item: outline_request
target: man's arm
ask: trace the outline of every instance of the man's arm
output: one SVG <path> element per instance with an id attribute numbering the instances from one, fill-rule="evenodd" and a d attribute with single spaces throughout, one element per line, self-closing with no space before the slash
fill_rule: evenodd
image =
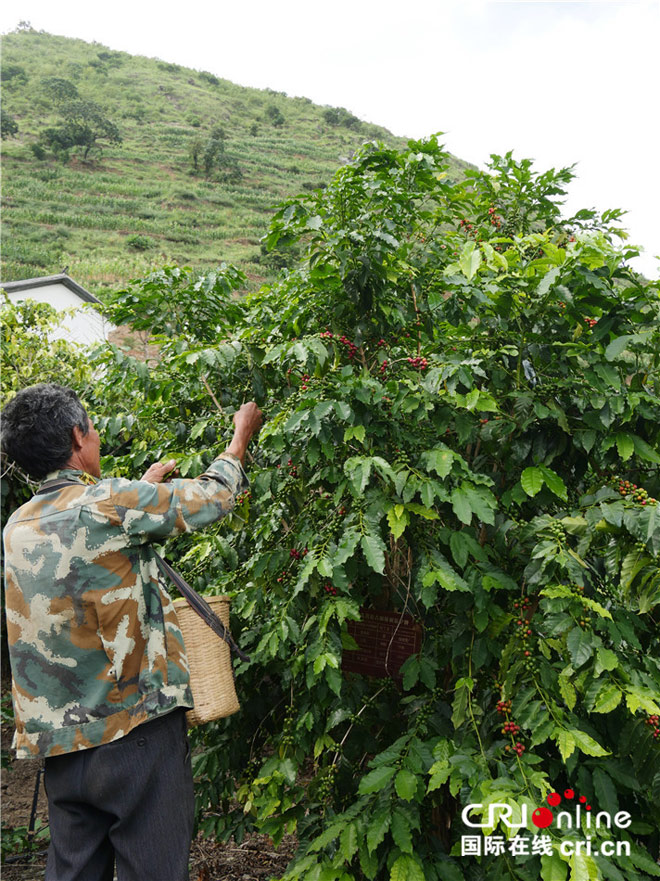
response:
<path id="1" fill-rule="evenodd" d="M 254 402 L 249 402 L 242 405 L 240 409 L 235 413 L 233 419 L 235 431 L 229 446 L 225 452 L 238 458 L 243 466 L 248 444 L 254 434 L 258 432 L 261 426 L 263 419 L 262 413 Z M 161 483 L 175 469 L 176 461 L 170 460 L 164 463 L 154 463 L 140 479 L 152 483 Z"/>
<path id="2" fill-rule="evenodd" d="M 259 429 L 263 418 L 260 410 L 253 401 L 241 406 L 234 416 L 235 432 L 229 446 L 209 467 L 205 473 L 194 479 L 175 479 L 170 482 L 163 479 L 172 471 L 173 460 L 151 467 L 144 476 L 149 480 L 133 481 L 110 479 L 113 485 L 107 513 L 110 521 L 121 527 L 131 544 L 139 544 L 201 529 L 226 515 L 233 509 L 236 497 L 249 484 L 242 465 L 249 441 Z"/>

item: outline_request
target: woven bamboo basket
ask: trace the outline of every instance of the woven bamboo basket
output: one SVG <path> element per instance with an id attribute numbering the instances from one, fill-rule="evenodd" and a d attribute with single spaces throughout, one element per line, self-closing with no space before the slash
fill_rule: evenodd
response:
<path id="1" fill-rule="evenodd" d="M 227 717 L 241 709 L 235 688 L 230 647 L 220 639 L 190 606 L 184 597 L 174 601 L 190 668 L 190 677 L 195 707 L 187 712 L 188 725 L 192 726 Z M 206 600 L 225 626 L 229 628 L 229 596 L 205 596 Z"/>

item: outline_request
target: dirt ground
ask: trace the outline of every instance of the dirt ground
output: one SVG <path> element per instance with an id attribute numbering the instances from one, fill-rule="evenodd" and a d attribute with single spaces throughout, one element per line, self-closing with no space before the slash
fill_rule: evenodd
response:
<path id="1" fill-rule="evenodd" d="M 263 881 L 281 877 L 295 850 L 295 839 L 285 839 L 277 850 L 267 836 L 253 835 L 238 845 L 232 842 L 221 844 L 208 839 L 197 838 L 191 847 L 190 881 Z M 9 767 L 1 769 L 1 805 L 3 836 L 10 840 L 12 828 L 28 826 L 39 765 L 37 760 L 11 761 Z M 0 874 L 3 881 L 43 881 L 46 861 L 45 846 L 36 841 L 31 855 L 8 855 L 3 858 Z M 37 818 L 45 825 L 47 821 L 47 805 L 42 780 L 39 790 Z M 2 749 L 9 749 L 13 732 L 10 726 L 2 726 Z"/>

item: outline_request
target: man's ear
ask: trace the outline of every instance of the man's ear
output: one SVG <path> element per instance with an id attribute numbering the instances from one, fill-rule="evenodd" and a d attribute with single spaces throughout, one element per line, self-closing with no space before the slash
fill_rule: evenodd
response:
<path id="1" fill-rule="evenodd" d="M 75 425 L 72 430 L 72 451 L 75 452 L 81 449 L 83 445 L 83 440 L 86 435 L 83 432 L 79 427 L 80 426 Z"/>

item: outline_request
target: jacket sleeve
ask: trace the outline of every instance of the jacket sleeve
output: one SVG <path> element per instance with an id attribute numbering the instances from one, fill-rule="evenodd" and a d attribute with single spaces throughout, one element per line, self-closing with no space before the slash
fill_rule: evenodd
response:
<path id="1" fill-rule="evenodd" d="M 213 462 L 204 474 L 194 479 L 175 479 L 168 483 L 153 484 L 145 481 L 114 480 L 110 500 L 114 515 L 113 519 L 122 529 L 129 539 L 130 544 L 139 544 L 202 529 L 226 515 L 233 509 L 236 496 L 250 484 L 238 458 L 225 453 Z"/>

